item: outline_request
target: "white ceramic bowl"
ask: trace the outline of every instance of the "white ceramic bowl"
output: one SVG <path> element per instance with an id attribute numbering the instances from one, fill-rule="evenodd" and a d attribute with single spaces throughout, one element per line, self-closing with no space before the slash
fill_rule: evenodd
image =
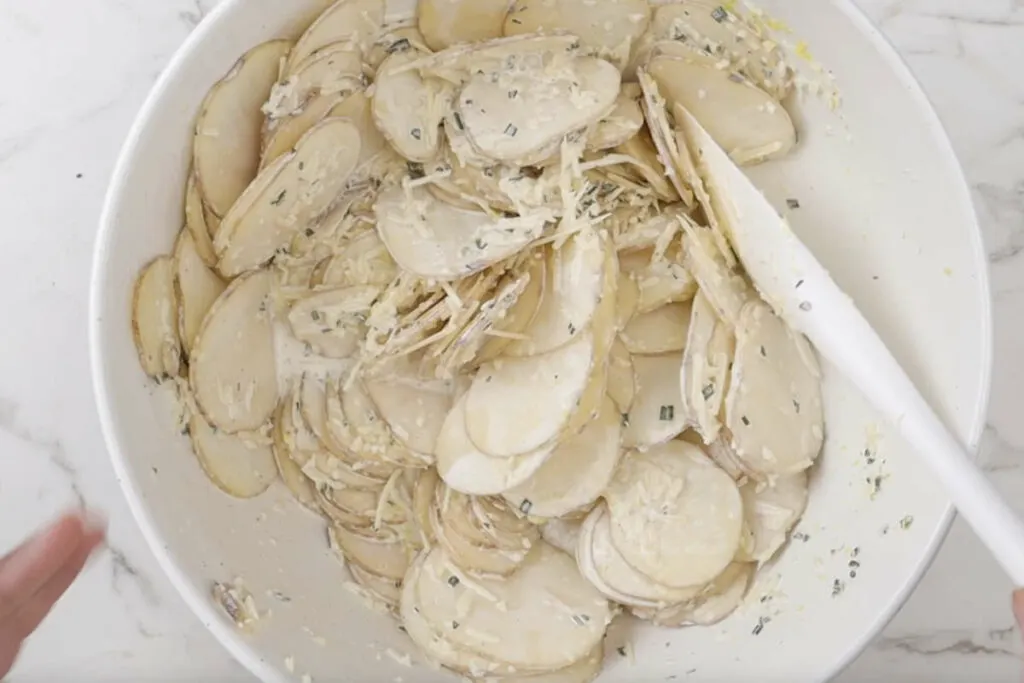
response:
<path id="1" fill-rule="evenodd" d="M 184 439 L 173 431 L 170 408 L 139 369 L 129 327 L 130 292 L 138 269 L 156 254 L 168 251 L 182 222 L 182 190 L 189 163 L 192 122 L 205 92 L 247 48 L 270 38 L 293 34 L 327 0 L 225 0 L 186 42 L 158 82 L 133 127 L 114 174 L 100 230 L 92 282 L 91 341 L 97 400 L 106 438 L 120 482 L 150 546 L 187 603 L 225 646 L 264 682 L 293 680 L 306 671 L 316 680 L 449 680 L 446 675 L 423 668 L 413 673 L 382 652 L 413 652 L 392 621 L 368 610 L 342 586 L 347 577 L 327 549 L 323 526 L 293 503 L 280 485 L 252 502 L 229 499 L 206 480 Z M 963 441 L 975 445 L 983 425 L 990 375 L 990 311 L 984 252 L 965 183 L 940 123 L 902 61 L 847 0 L 778 0 L 761 3 L 809 42 L 818 61 L 833 70 L 845 98 L 840 118 L 810 102 L 800 110 L 802 145 L 792 158 L 754 170 L 755 179 L 779 207 L 789 198 L 799 198 L 800 209 L 789 212 L 792 225 L 862 308 L 933 405 Z M 871 640 L 912 590 L 944 536 L 953 514 L 946 496 L 903 444 L 833 371 L 826 374 L 828 440 L 799 537 L 753 590 L 747 604 L 723 624 L 705 629 L 659 630 L 627 625 L 611 639 L 630 638 L 632 655 L 620 658 L 613 646 L 604 681 L 660 681 L 694 671 L 686 680 L 822 681 L 834 675 Z M 211 582 L 243 576 L 261 609 L 273 611 L 250 636 L 239 632 L 209 600 Z M 294 657 L 296 674 L 287 673 L 285 657 Z M 751 633 L 767 617 L 759 636 Z"/>

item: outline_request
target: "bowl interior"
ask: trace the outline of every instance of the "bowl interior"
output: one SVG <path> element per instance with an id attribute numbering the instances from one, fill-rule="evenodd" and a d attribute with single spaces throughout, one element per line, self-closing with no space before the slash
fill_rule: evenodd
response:
<path id="1" fill-rule="evenodd" d="M 206 91 L 246 49 L 268 38 L 292 35 L 327 0 L 226 0 L 189 40 L 156 87 L 130 136 L 114 178 L 97 248 L 92 297 L 92 345 L 99 407 L 109 447 L 128 499 L 155 553 L 190 606 L 242 662 L 266 681 L 292 680 L 283 662 L 293 656 L 296 674 L 308 673 L 316 680 L 390 681 L 414 676 L 398 660 L 415 649 L 390 619 L 367 609 L 346 587 L 347 575 L 328 550 L 322 523 L 296 505 L 280 484 L 253 502 L 234 501 L 208 483 L 183 437 L 174 432 L 169 398 L 144 377 L 138 366 L 129 327 L 130 292 L 138 269 L 156 254 L 168 251 L 182 222 L 182 190 L 189 163 L 192 121 Z M 990 367 L 990 314 L 984 255 L 966 187 L 938 121 L 905 67 L 864 18 L 846 2 L 762 2 L 810 44 L 816 60 L 834 72 L 844 103 L 835 114 L 811 98 L 799 104 L 802 145 L 792 158 L 754 169 L 751 174 L 778 207 L 796 198 L 801 208 L 786 210 L 791 224 L 861 307 L 939 413 L 963 441 L 974 447 L 982 426 Z M 906 446 L 836 373 L 826 368 L 827 445 L 814 474 L 810 505 L 793 542 L 776 565 L 763 573 L 744 606 L 725 622 L 709 629 L 660 630 L 622 623 L 610 637 L 608 681 L 656 681 L 690 673 L 690 680 L 806 680 L 825 680 L 848 662 L 892 615 L 926 566 L 949 524 L 950 508 L 946 496 Z M 239 632 L 209 601 L 210 583 L 242 577 L 265 616 L 248 635 Z M 417 681 L 450 679 L 424 667 L 414 674 Z M 412 4 L 398 1 L 392 9 L 398 15 Z"/>

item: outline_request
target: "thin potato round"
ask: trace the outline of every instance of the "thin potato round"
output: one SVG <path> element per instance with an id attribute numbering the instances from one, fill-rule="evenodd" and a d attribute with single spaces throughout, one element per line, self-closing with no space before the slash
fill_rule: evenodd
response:
<path id="1" fill-rule="evenodd" d="M 746 526 L 751 542 L 748 547 L 742 547 L 737 560 L 762 564 L 770 561 L 787 540 L 788 534 L 804 512 L 808 496 L 808 484 L 806 472 L 780 477 L 768 483 L 750 481 L 739 487 L 744 503 Z"/>
<path id="2" fill-rule="evenodd" d="M 288 56 L 285 73 L 290 74 L 302 61 L 321 48 L 334 43 L 350 41 L 361 47 L 368 47 L 370 41 L 379 34 L 384 21 L 385 7 L 385 0 L 339 0 L 321 14 L 309 27 L 296 43 Z"/>
<path id="3" fill-rule="evenodd" d="M 764 302 L 751 302 L 743 308 L 736 331 L 736 353 L 725 403 L 725 423 L 733 436 L 733 448 L 747 467 L 765 476 L 793 474 L 810 467 L 821 451 L 824 434 L 820 372 L 814 352 L 803 336 L 791 330 Z"/>
<path id="4" fill-rule="evenodd" d="M 595 125 L 587 140 L 587 148 L 591 150 L 608 150 L 625 143 L 639 132 L 644 124 L 644 116 L 640 103 L 640 99 L 642 94 L 638 85 L 634 83 L 623 84 L 612 111 Z"/>
<path id="5" fill-rule="evenodd" d="M 703 292 L 699 292 L 693 302 L 688 334 L 680 371 L 681 395 L 683 408 L 694 427 L 708 445 L 718 439 L 721 428 L 720 416 L 727 389 L 730 365 L 734 356 L 734 338 L 730 329 L 718 317 Z"/>
<path id="6" fill-rule="evenodd" d="M 220 257 L 219 270 L 223 275 L 231 277 L 256 267 L 270 260 L 279 248 L 288 244 L 293 237 L 310 226 L 313 219 L 325 211 L 342 191 L 359 158 L 361 141 L 358 130 L 346 119 L 327 118 L 315 125 L 299 141 L 294 151 L 263 170 L 245 194 L 224 218 L 215 241 Z"/>
<path id="7" fill-rule="evenodd" d="M 632 44 L 647 30 L 651 16 L 651 10 L 647 0 L 603 0 L 597 3 L 586 0 L 556 0 L 550 1 L 516 0 L 510 10 L 504 26 L 505 35 L 516 35 L 544 31 L 548 32 L 563 31 L 577 35 L 585 47 L 624 66 L 629 57 Z"/>
<path id="8" fill-rule="evenodd" d="M 438 152 L 441 139 L 440 126 L 445 115 L 449 110 L 454 93 L 450 84 L 436 79 L 423 78 L 416 70 L 403 68 L 419 58 L 415 51 L 394 53 L 387 58 L 378 71 L 372 103 L 373 118 L 378 128 L 399 154 L 410 161 L 419 162 L 429 162 Z"/>
<path id="9" fill-rule="evenodd" d="M 604 399 L 598 417 L 587 424 L 579 435 L 562 442 L 536 473 L 523 484 L 502 494 L 509 503 L 526 514 L 536 517 L 559 517 L 592 503 L 604 492 L 611 480 L 620 457 L 619 442 L 621 427 L 620 413 L 609 397 Z"/>
<path id="10" fill-rule="evenodd" d="M 502 26 L 508 10 L 508 0 L 419 0 L 417 7 L 418 26 L 426 42 L 432 50 L 440 51 L 454 44 L 479 42 L 500 37 L 502 33 Z"/>
<path id="11" fill-rule="evenodd" d="M 613 400 L 621 415 L 628 416 L 634 402 L 636 393 L 636 375 L 632 358 L 621 341 L 617 339 L 611 348 L 609 355 L 607 392 L 609 397 Z"/>
<path id="12" fill-rule="evenodd" d="M 395 437 L 413 451 L 430 456 L 435 452 L 437 439 L 444 421 L 454 404 L 451 383 L 436 380 L 428 381 L 406 374 L 399 376 L 389 376 L 378 378 L 367 378 L 365 382 L 367 393 L 373 401 L 380 415 L 390 428 Z"/>
<path id="13" fill-rule="evenodd" d="M 335 524 L 331 529 L 338 545 L 344 552 L 348 560 L 380 576 L 395 580 L 403 580 L 410 562 L 409 553 L 402 542 L 385 534 L 381 534 L 370 531 L 359 532 Z"/>
<path id="14" fill-rule="evenodd" d="M 211 89 L 202 105 L 197 122 L 193 148 L 194 173 L 203 198 L 215 215 L 223 217 L 254 178 L 259 165 L 260 138 L 264 119 L 261 109 L 278 77 L 280 63 L 291 47 L 290 41 L 277 40 L 261 44 L 244 55 L 224 78 Z"/>
<path id="15" fill-rule="evenodd" d="M 678 436 L 688 425 L 688 417 L 683 409 L 679 381 L 679 375 L 682 359 L 681 351 L 666 354 L 632 357 L 636 380 L 636 389 L 633 403 L 626 419 L 626 427 L 623 433 L 623 445 L 628 448 L 642 448 L 666 442 Z"/>
<path id="16" fill-rule="evenodd" d="M 179 337 L 185 354 L 190 353 L 205 316 L 227 286 L 224 282 L 206 263 L 199 253 L 192 231 L 184 230 L 179 236 L 175 249 L 175 290 L 179 307 Z"/>
<path id="17" fill-rule="evenodd" d="M 381 290 L 372 286 L 354 286 L 327 290 L 314 293 L 294 303 L 290 309 L 287 316 L 291 332 L 298 340 L 309 344 L 316 353 L 325 357 L 341 359 L 353 356 L 365 334 L 365 319 Z"/>
<path id="18" fill-rule="evenodd" d="M 132 330 L 136 348 L 144 371 L 152 377 L 178 376 L 181 365 L 181 343 L 178 330 L 178 304 L 175 288 L 175 262 L 170 257 L 162 256 L 151 261 L 138 276 L 134 289 L 132 303 Z"/>
<path id="19" fill-rule="evenodd" d="M 319 514 L 321 509 L 318 504 L 314 485 L 291 456 L 291 450 L 285 442 L 281 433 L 279 423 L 275 423 L 274 433 L 273 455 L 282 481 L 298 502 L 308 509 Z M 286 405 L 283 401 L 279 410 L 284 410 Z"/>
<path id="20" fill-rule="evenodd" d="M 682 351 L 686 345 L 692 310 L 689 303 L 672 303 L 649 312 L 634 315 L 618 335 L 629 352 L 635 355 L 651 355 Z"/>
<path id="21" fill-rule="evenodd" d="M 743 522 L 743 503 L 736 484 L 695 446 L 678 440 L 651 449 L 645 453 L 633 452 L 627 456 L 606 494 L 611 520 L 611 532 L 614 545 L 631 566 L 657 583 L 674 588 L 685 588 L 702 585 L 721 573 L 732 560 L 738 550 Z"/>
<path id="22" fill-rule="evenodd" d="M 465 413 L 467 435 L 482 451 L 493 456 L 506 457 L 532 452 L 553 442 L 569 424 L 587 387 L 594 364 L 595 342 L 593 334 L 588 331 L 559 349 L 545 354 L 523 358 L 503 358 L 484 365 L 476 376 L 467 394 Z"/>
<path id="23" fill-rule="evenodd" d="M 436 448 L 437 468 L 441 477 L 452 489 L 473 495 L 497 495 L 522 483 L 541 467 L 554 450 L 554 445 L 544 446 L 533 452 L 513 457 L 494 457 L 481 452 L 473 443 L 466 432 L 465 395 L 457 401 L 447 417 L 439 435 Z"/>
<path id="24" fill-rule="evenodd" d="M 212 240 L 215 233 L 214 226 L 207 225 L 206 214 L 208 210 L 204 206 L 202 196 L 196 183 L 194 173 L 190 173 L 186 186 L 185 209 L 185 218 L 186 226 L 194 239 L 197 251 L 206 265 L 213 267 L 217 262 L 217 257 Z"/>
<path id="25" fill-rule="evenodd" d="M 276 405 L 278 392 L 271 298 L 273 275 L 270 271 L 256 271 L 234 281 L 211 308 L 195 341 L 190 367 L 190 378 L 196 401 L 208 420 L 221 430 L 231 433 L 258 429 L 270 419 Z"/>
<path id="26" fill-rule="evenodd" d="M 249 444 L 241 438 L 213 428 L 201 415 L 194 415 L 189 424 L 189 432 L 194 451 L 202 468 L 212 482 L 225 493 L 238 498 L 252 498 L 266 491 L 277 478 L 278 472 L 273 452 L 269 446 Z"/>

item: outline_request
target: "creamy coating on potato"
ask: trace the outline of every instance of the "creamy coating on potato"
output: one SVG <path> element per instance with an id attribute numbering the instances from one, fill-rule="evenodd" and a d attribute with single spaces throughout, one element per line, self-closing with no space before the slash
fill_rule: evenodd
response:
<path id="1" fill-rule="evenodd" d="M 396 619 L 427 658 L 467 678 L 582 683 L 600 675 L 605 630 L 623 610 L 662 627 L 707 626 L 728 617 L 743 600 L 756 572 L 781 551 L 808 502 L 808 476 L 824 439 L 820 378 L 813 349 L 753 289 L 729 241 L 727 216 L 678 122 L 691 115 L 737 164 L 770 163 L 799 144 L 785 100 L 794 75 L 768 37 L 765 24 L 705 0 L 652 4 L 645 0 L 420 0 L 414 19 L 387 24 L 384 0 L 337 0 L 295 40 L 275 40 L 252 49 L 209 91 L 197 124 L 179 239 L 172 254 L 152 260 L 140 273 L 132 298 L 134 336 L 143 370 L 157 381 L 170 381 L 181 397 L 196 461 L 217 487 L 236 498 L 258 497 L 277 482 L 327 525 L 329 544 L 347 569 L 350 589 Z"/>

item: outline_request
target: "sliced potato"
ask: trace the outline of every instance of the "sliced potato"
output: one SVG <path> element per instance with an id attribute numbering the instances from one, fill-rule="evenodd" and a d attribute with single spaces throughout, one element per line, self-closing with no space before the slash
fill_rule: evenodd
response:
<path id="1" fill-rule="evenodd" d="M 544 31 L 549 32 L 564 31 L 578 36 L 585 47 L 613 60 L 622 68 L 628 60 L 632 45 L 647 29 L 651 16 L 651 10 L 647 0 L 604 0 L 596 3 L 585 0 L 556 0 L 548 2 L 534 2 L 530 0 L 515 0 L 505 21 L 504 32 L 509 36 Z"/>
<path id="2" fill-rule="evenodd" d="M 190 367 L 190 380 L 197 404 L 211 423 L 222 431 L 233 433 L 258 429 L 270 419 L 276 405 L 278 392 L 271 298 L 273 274 L 265 270 L 251 273 L 234 281 L 214 304 L 207 315 L 194 344 Z"/>
<path id="3" fill-rule="evenodd" d="M 266 491 L 275 480 L 278 473 L 273 452 L 269 446 L 250 444 L 241 438 L 213 428 L 202 415 L 194 415 L 189 424 L 189 431 L 194 452 L 205 473 L 216 486 L 226 493 L 238 498 L 252 498 Z"/>
<path id="4" fill-rule="evenodd" d="M 333 106 L 328 116 L 349 120 L 360 131 L 360 155 L 354 175 L 355 180 L 362 181 L 365 177 L 383 176 L 382 168 L 386 167 L 389 160 L 398 158 L 374 122 L 372 101 L 364 91 L 358 91 L 349 95 Z"/>
<path id="5" fill-rule="evenodd" d="M 691 174 L 687 174 L 687 152 L 680 149 L 679 141 L 674 134 L 665 99 L 659 90 L 658 82 L 647 73 L 646 69 L 639 69 L 637 75 L 642 92 L 643 110 L 654 147 L 670 181 L 687 206 L 692 206 L 694 195 Z"/>
<path id="6" fill-rule="evenodd" d="M 666 442 L 678 436 L 688 425 L 688 419 L 682 405 L 681 392 L 678 378 L 682 360 L 682 352 L 632 357 L 636 380 L 636 391 L 633 403 L 626 419 L 626 425 L 623 435 L 623 445 L 628 448 L 643 448 Z"/>
<path id="7" fill-rule="evenodd" d="M 398 274 L 397 266 L 375 230 L 371 229 L 352 236 L 341 251 L 326 262 L 320 282 L 321 286 L 344 287 L 362 285 L 386 286 L 392 282 Z"/>
<path id="8" fill-rule="evenodd" d="M 523 671 L 547 671 L 565 667 L 586 657 L 601 641 L 612 615 L 608 604 L 596 590 L 580 577 L 573 559 L 542 542 L 530 554 L 518 572 L 503 580 L 474 579 L 474 583 L 496 598 L 493 602 L 478 595 L 450 570 L 447 555 L 439 549 L 431 550 L 415 580 L 423 616 L 433 629 L 446 639 L 496 661 L 505 662 Z M 538 595 L 556 595 L 558 599 L 538 600 Z M 472 599 L 473 609 L 468 611 L 462 607 Z"/>
<path id="9" fill-rule="evenodd" d="M 699 292 L 693 302 L 688 334 L 680 372 L 682 407 L 689 421 L 708 445 L 717 440 L 721 429 L 720 417 L 726 393 L 731 363 L 734 356 L 735 341 L 732 332 L 718 317 L 703 292 Z"/>
<path id="10" fill-rule="evenodd" d="M 604 656 L 603 646 L 597 646 L 586 657 L 567 667 L 553 671 L 540 673 L 504 676 L 488 677 L 488 683 L 592 683 L 600 674 L 603 666 Z"/>
<path id="11" fill-rule="evenodd" d="M 433 514 L 434 525 L 433 529 L 439 545 L 447 551 L 452 562 L 461 569 L 476 575 L 499 576 L 506 576 L 516 571 L 525 559 L 528 550 L 508 551 L 493 547 L 475 544 L 454 531 L 450 525 L 441 520 L 439 512 L 435 510 Z"/>
<path id="12" fill-rule="evenodd" d="M 636 314 L 622 330 L 619 335 L 628 351 L 635 355 L 650 355 L 680 351 L 685 348 L 693 307 L 688 303 L 672 303 L 649 312 Z"/>
<path id="13" fill-rule="evenodd" d="M 605 284 L 607 255 L 612 246 L 597 231 L 585 230 L 575 235 L 560 248 L 548 251 L 545 273 L 544 296 L 534 318 L 524 332 L 528 338 L 515 341 L 504 350 L 507 355 L 519 357 L 540 355 L 555 350 L 578 338 L 587 331 L 598 307 Z"/>
<path id="14" fill-rule="evenodd" d="M 741 486 L 740 490 L 744 503 L 746 530 L 750 535 L 750 543 L 742 545 L 736 560 L 762 564 L 770 561 L 785 543 L 789 532 L 801 517 L 806 507 L 808 495 L 807 473 L 801 472 L 794 475 L 778 477 L 768 484 L 750 481 Z"/>
<path id="15" fill-rule="evenodd" d="M 471 441 L 466 429 L 466 397 L 464 394 L 455 404 L 446 419 L 437 440 L 436 452 L 438 472 L 447 485 L 454 490 L 473 495 L 498 495 L 522 483 L 535 473 L 551 455 L 554 449 L 553 445 L 544 446 L 531 453 L 513 457 L 493 457 L 482 452 Z"/>
<path id="16" fill-rule="evenodd" d="M 659 584 L 630 565 L 616 548 L 612 539 L 610 514 L 604 505 L 599 505 L 586 519 L 581 528 L 577 551 L 578 563 L 584 576 L 608 597 L 620 603 L 637 607 L 655 607 L 666 604 L 673 604 L 690 600 L 700 594 L 701 587 L 683 588 L 673 588 Z"/>
<path id="17" fill-rule="evenodd" d="M 592 503 L 604 492 L 610 482 L 620 457 L 619 443 L 621 428 L 620 414 L 612 399 L 605 397 L 597 418 L 587 424 L 580 434 L 561 443 L 536 473 L 523 484 L 502 494 L 510 504 L 524 513 L 534 517 L 560 517 Z"/>
<path id="18" fill-rule="evenodd" d="M 405 545 L 391 532 L 375 532 L 371 530 L 363 530 L 357 531 L 337 524 L 330 527 L 334 538 L 350 562 L 378 575 L 392 580 L 401 581 L 404 577 L 411 559 Z"/>
<path id="19" fill-rule="evenodd" d="M 380 32 L 384 22 L 385 6 L 384 0 L 339 0 L 321 14 L 309 27 L 297 42 L 288 57 L 288 61 L 284 70 L 285 74 L 291 74 L 300 63 L 316 51 L 328 45 L 341 42 L 352 42 L 365 50 Z"/>
<path id="20" fill-rule="evenodd" d="M 234 276 L 267 262 L 298 233 L 309 227 L 314 218 L 326 210 L 342 191 L 360 156 L 360 138 L 358 130 L 346 119 L 328 118 L 315 125 L 299 141 L 294 152 L 281 158 L 263 170 L 243 196 L 224 218 L 215 241 L 221 259 L 218 270 L 226 276 Z"/>
<path id="21" fill-rule="evenodd" d="M 494 161 L 527 165 L 547 158 L 557 149 L 565 135 L 593 124 L 608 114 L 614 107 L 620 84 L 618 71 L 606 61 L 594 58 L 563 59 L 561 64 L 546 65 L 525 60 L 519 69 L 507 73 L 494 81 L 487 73 L 471 77 L 456 100 L 454 109 L 459 115 L 471 144 L 483 156 Z"/>
<path id="22" fill-rule="evenodd" d="M 291 331 L 296 339 L 309 344 L 317 354 L 331 358 L 348 358 L 354 354 L 365 334 L 365 319 L 381 291 L 380 287 L 368 286 L 357 286 L 324 290 L 310 295 L 294 303 L 287 314 Z"/>
<path id="23" fill-rule="evenodd" d="M 181 344 L 186 354 L 191 353 L 192 346 L 207 313 L 226 288 L 226 284 L 205 262 L 200 255 L 192 231 L 184 230 L 179 236 L 175 249 L 175 291 L 179 307 L 178 322 Z"/>
<path id="24" fill-rule="evenodd" d="M 582 522 L 576 519 L 561 518 L 547 520 L 540 529 L 543 540 L 554 547 L 570 555 L 575 555 Z"/>
<path id="25" fill-rule="evenodd" d="M 378 128 L 397 152 L 410 161 L 427 162 L 437 155 L 440 143 L 440 126 L 451 105 L 454 92 L 451 84 L 437 79 L 424 78 L 416 70 L 404 68 L 419 58 L 415 51 L 393 53 L 384 62 L 378 71 L 372 103 L 373 118 Z"/>
<path id="26" fill-rule="evenodd" d="M 751 22 L 739 16 L 716 0 L 687 0 L 686 2 L 669 4 L 656 8 L 652 18 L 649 32 L 650 40 L 641 41 L 635 56 L 637 62 L 644 62 L 651 52 L 655 54 L 666 45 L 687 47 L 692 54 L 699 50 L 704 54 L 713 56 L 716 61 L 728 60 L 731 69 L 740 71 L 779 100 L 784 99 L 791 86 L 792 70 L 786 65 L 784 56 L 778 44 Z"/>
<path id="27" fill-rule="evenodd" d="M 264 141 L 260 167 L 261 171 L 285 155 L 291 152 L 302 137 L 316 124 L 332 114 L 333 109 L 343 101 L 345 96 L 333 93 L 314 96 L 296 113 L 277 120 L 274 126 L 268 129 Z"/>
<path id="28" fill-rule="evenodd" d="M 178 376 L 181 368 L 181 343 L 178 330 L 178 302 L 175 290 L 175 261 L 170 257 L 162 256 L 153 260 L 142 270 L 135 283 L 132 302 L 132 326 L 133 336 L 143 370 L 152 377 L 157 378 Z"/>
<path id="29" fill-rule="evenodd" d="M 206 209 L 203 204 L 202 196 L 196 183 L 194 174 L 190 173 L 186 186 L 185 209 L 185 223 L 187 228 L 192 235 L 197 252 L 205 264 L 212 267 L 217 264 L 217 256 L 213 246 L 212 238 L 215 233 L 214 226 L 208 226 L 206 218 Z"/>
<path id="30" fill-rule="evenodd" d="M 678 627 L 691 625 L 710 626 L 724 619 L 736 609 L 742 602 L 754 572 L 754 565 L 747 563 L 733 562 L 723 572 L 704 588 L 700 596 L 690 601 L 658 609 L 643 608 L 632 609 L 633 615 L 663 627 Z"/>
<path id="31" fill-rule="evenodd" d="M 453 403 L 453 388 L 451 383 L 439 380 L 425 380 L 405 370 L 403 373 L 365 379 L 365 386 L 381 417 L 387 424 L 396 438 L 414 452 L 430 456 L 435 452 L 438 435 Z"/>
<path id="32" fill-rule="evenodd" d="M 525 35 L 502 38 L 475 44 L 459 44 L 437 53 L 423 58 L 413 66 L 428 76 L 445 80 L 462 87 L 473 75 L 488 74 L 497 74 L 508 69 L 509 64 L 538 64 L 573 58 L 580 53 L 580 42 L 575 36 L 564 34 L 560 35 Z"/>
<path id="33" fill-rule="evenodd" d="M 607 150 L 623 144 L 639 133 L 644 124 L 644 117 L 640 102 L 642 93 L 638 85 L 634 83 L 623 84 L 612 111 L 598 122 L 587 139 L 587 148 L 591 150 Z"/>
<path id="34" fill-rule="evenodd" d="M 748 468 L 765 475 L 792 474 L 809 468 L 820 452 L 824 437 L 820 373 L 814 352 L 804 337 L 793 331 L 764 302 L 750 302 L 743 308 L 736 330 L 736 353 L 725 403 L 725 423 L 732 434 L 735 452 Z"/>
<path id="35" fill-rule="evenodd" d="M 632 408 L 636 393 L 636 375 L 632 358 L 622 342 L 617 339 L 611 348 L 609 355 L 607 393 L 617 407 L 621 417 L 628 416 Z"/>
<path id="36" fill-rule="evenodd" d="M 223 217 L 254 178 L 258 168 L 263 115 L 261 109 L 278 77 L 281 62 L 291 47 L 290 41 L 276 40 L 259 45 L 248 52 L 235 64 L 227 75 L 211 89 L 202 105 L 196 126 L 193 151 L 195 177 L 204 201 L 218 217 Z"/>
<path id="37" fill-rule="evenodd" d="M 293 460 L 290 448 L 284 440 L 279 420 L 275 422 L 273 453 L 278 472 L 285 485 L 299 503 L 310 510 L 320 514 L 320 508 L 317 501 L 316 490 L 314 484 L 303 472 L 299 465 Z M 279 408 L 279 412 L 286 410 L 288 402 L 284 401 Z"/>
<path id="38" fill-rule="evenodd" d="M 369 571 L 356 564 L 350 564 L 348 568 L 354 581 L 368 592 L 371 597 L 380 601 L 392 609 L 396 609 L 400 603 L 401 593 L 401 580 L 391 579 Z"/>
<path id="39" fill-rule="evenodd" d="M 465 418 L 468 437 L 484 452 L 492 456 L 507 457 L 533 452 L 550 444 L 561 435 L 579 406 L 589 382 L 594 365 L 595 337 L 589 330 L 559 349 L 538 356 L 499 359 L 481 367 L 466 396 Z"/>
<path id="40" fill-rule="evenodd" d="M 698 586 L 712 580 L 726 568 L 737 552 L 743 523 L 743 502 L 735 483 L 697 447 L 681 441 L 672 441 L 643 453 L 634 451 L 624 460 L 606 494 L 611 520 L 611 532 L 614 545 L 630 565 L 657 583 L 674 588 Z"/>
<path id="41" fill-rule="evenodd" d="M 756 297 L 752 287 L 743 277 L 729 266 L 726 252 L 722 251 L 714 233 L 708 228 L 698 225 L 691 220 L 683 220 L 683 225 L 686 235 L 684 242 L 685 266 L 699 284 L 702 291 L 714 308 L 717 316 L 731 326 L 737 326 L 741 311 L 746 303 Z"/>
<path id="42" fill-rule="evenodd" d="M 407 24 L 408 20 L 404 20 L 397 25 L 385 26 L 364 56 L 365 66 L 375 74 L 388 56 L 397 52 L 402 52 L 413 49 L 423 53 L 429 53 L 430 49 L 427 45 L 425 39 L 416 26 Z"/>
<path id="43" fill-rule="evenodd" d="M 739 164 L 752 164 L 786 155 L 796 145 L 796 132 L 793 122 L 785 108 L 767 93 L 734 72 L 720 69 L 711 58 L 678 59 L 666 55 L 653 57 L 646 68 L 657 82 L 670 107 L 678 103 L 687 109 L 705 128 L 714 140 Z"/>
<path id="44" fill-rule="evenodd" d="M 550 216 L 544 213 L 510 218 L 494 218 L 483 212 L 462 210 L 434 198 L 425 188 L 419 187 L 405 191 L 396 187 L 382 192 L 375 206 L 378 232 L 395 260 L 402 268 L 420 277 L 450 280 L 470 275 L 514 254 L 540 236 Z"/>
<path id="45" fill-rule="evenodd" d="M 362 87 L 362 56 L 359 47 L 349 42 L 342 42 L 328 45 L 316 51 L 303 60 L 287 78 L 275 84 L 263 109 L 272 125 L 276 120 L 299 114 L 310 100 L 322 95 L 334 95 L 338 96 L 356 91 Z"/>
<path id="46" fill-rule="evenodd" d="M 454 44 L 486 41 L 501 36 L 503 23 L 508 9 L 508 0 L 421 0 L 417 6 L 418 27 L 431 50 L 440 51 Z"/>

